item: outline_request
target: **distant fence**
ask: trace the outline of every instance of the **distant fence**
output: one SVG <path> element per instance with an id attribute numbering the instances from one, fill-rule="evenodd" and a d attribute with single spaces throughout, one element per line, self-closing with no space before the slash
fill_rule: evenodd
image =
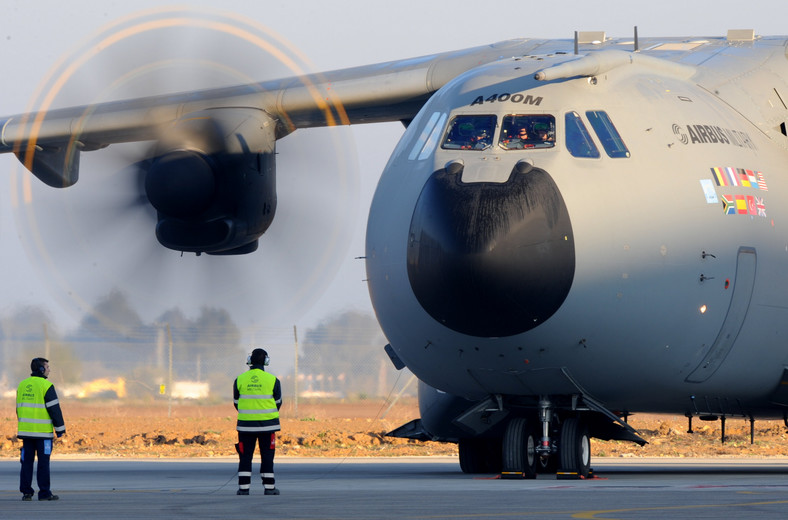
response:
<path id="1" fill-rule="evenodd" d="M 29 363 L 33 356 L 47 356 L 53 368 L 50 378 L 58 389 L 68 390 L 73 398 L 78 398 L 81 390 L 84 398 L 163 399 L 171 397 L 170 391 L 175 391 L 174 397 L 223 401 L 231 398 L 233 379 L 245 369 L 247 350 L 240 346 L 223 346 L 220 338 L 214 339 L 200 337 L 198 342 L 189 344 L 162 342 L 161 335 L 131 335 L 123 341 L 98 340 L 50 339 L 42 337 L 30 337 L 22 339 L 0 338 L 0 392 L 7 397 L 14 391 L 18 382 L 29 374 Z M 306 349 L 300 345 L 297 361 L 295 342 L 279 341 L 263 342 L 271 357 L 270 371 L 280 378 L 285 397 L 291 399 L 298 393 L 299 398 L 358 399 L 399 395 L 406 396 L 416 395 L 417 387 L 409 370 L 396 371 L 380 345 L 350 347 L 344 361 L 338 361 L 329 354 L 336 349 L 335 339 L 330 338 L 325 346 L 311 342 Z M 118 378 L 123 380 L 123 396 L 119 395 Z"/>

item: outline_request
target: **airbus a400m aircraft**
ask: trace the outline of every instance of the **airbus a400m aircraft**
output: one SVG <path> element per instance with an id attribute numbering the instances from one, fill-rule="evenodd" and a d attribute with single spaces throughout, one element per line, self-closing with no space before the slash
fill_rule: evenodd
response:
<path id="1" fill-rule="evenodd" d="M 788 130 L 788 37 L 757 37 L 753 31 L 730 31 L 725 38 L 608 38 L 602 33 L 579 33 L 569 40 L 513 40 L 471 49 L 237 87 L 136 99 L 1 118 L 0 151 L 14 153 L 34 175 L 50 186 L 67 187 L 77 182 L 80 153 L 127 141 L 155 141 L 146 174 L 146 195 L 158 212 L 157 237 L 164 247 L 194 253 L 235 254 L 252 252 L 275 216 L 275 142 L 300 128 L 400 120 L 407 128 L 381 176 L 369 213 L 365 256 L 370 297 L 389 344 L 385 349 L 398 368 L 406 366 L 419 378 L 421 418 L 392 433 L 396 435 L 459 442 L 461 466 L 465 472 L 500 471 L 509 476 L 532 477 L 543 469 L 580 477 L 590 472 L 589 437 L 644 442 L 625 420 L 634 412 L 670 412 L 705 419 L 786 417 L 788 406 Z"/>

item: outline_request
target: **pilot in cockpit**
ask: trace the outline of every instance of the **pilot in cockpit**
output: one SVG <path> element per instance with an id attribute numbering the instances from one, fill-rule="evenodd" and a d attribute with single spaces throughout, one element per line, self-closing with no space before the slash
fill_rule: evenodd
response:
<path id="1" fill-rule="evenodd" d="M 545 142 L 550 142 L 554 141 L 554 138 L 548 133 L 547 129 L 543 128 L 537 130 L 537 136 L 538 140 Z"/>
<path id="2" fill-rule="evenodd" d="M 521 127 L 518 132 L 515 138 L 509 144 L 508 148 L 513 149 L 521 149 L 530 147 L 528 142 L 531 137 L 530 136 L 526 127 Z"/>
<path id="3" fill-rule="evenodd" d="M 507 139 L 502 139 L 501 146 L 506 149 L 521 149 L 525 147 L 529 136 L 527 128 L 523 126 L 519 128 L 518 132 L 513 134 L 511 138 Z"/>
<path id="4" fill-rule="evenodd" d="M 521 127 L 523 128 L 520 128 L 517 135 L 517 139 L 522 143 L 529 139 L 528 133 L 526 127 Z"/>
<path id="5" fill-rule="evenodd" d="M 484 128 L 476 133 L 472 140 L 470 148 L 479 150 L 488 148 L 491 144 L 491 137 Z"/>

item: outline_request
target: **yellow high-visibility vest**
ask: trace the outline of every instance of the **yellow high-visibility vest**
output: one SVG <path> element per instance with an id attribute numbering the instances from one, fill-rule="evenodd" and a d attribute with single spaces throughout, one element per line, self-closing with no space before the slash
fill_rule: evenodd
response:
<path id="1" fill-rule="evenodd" d="M 45 398 L 46 393 L 52 385 L 46 378 L 31 376 L 20 383 L 17 390 L 17 398 L 18 436 L 30 437 L 54 438 L 54 430 L 51 418 L 46 407 Z"/>
<path id="2" fill-rule="evenodd" d="M 237 377 L 237 386 L 239 394 L 238 403 L 238 417 L 237 430 L 250 432 L 261 431 L 276 431 L 280 429 L 279 422 L 279 413 L 273 393 L 276 377 L 260 369 L 250 369 Z"/>

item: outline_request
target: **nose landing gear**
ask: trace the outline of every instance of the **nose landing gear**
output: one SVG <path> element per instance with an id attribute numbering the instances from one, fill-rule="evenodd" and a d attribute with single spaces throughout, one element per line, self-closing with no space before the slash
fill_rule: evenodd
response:
<path id="1" fill-rule="evenodd" d="M 480 464 L 471 464 L 478 459 L 487 459 L 493 451 L 498 451 L 497 459 L 501 473 L 501 478 L 510 479 L 536 478 L 537 474 L 555 474 L 558 479 L 584 479 L 592 475 L 590 437 L 594 437 L 602 440 L 616 440 L 633 442 L 642 446 L 647 442 L 618 415 L 608 410 L 600 403 L 587 396 L 541 395 L 537 400 L 506 405 L 501 405 L 507 414 L 498 424 L 497 432 L 489 431 L 486 438 L 460 439 L 460 461 L 464 472 L 472 472 L 470 468 L 481 468 Z M 483 450 L 474 443 L 479 442 L 490 448 Z M 492 472 L 492 464 L 485 466 Z"/>
<path id="2" fill-rule="evenodd" d="M 558 478 L 586 478 L 590 471 L 590 439 L 588 426 L 582 417 L 570 416 L 563 418 L 557 426 L 553 424 L 553 406 L 548 396 L 542 396 L 539 401 L 538 410 L 538 421 L 530 421 L 522 417 L 514 417 L 506 427 L 502 445 L 502 478 L 536 478 L 537 472 L 556 473 Z M 551 433 L 558 437 L 557 442 L 551 437 Z"/>

